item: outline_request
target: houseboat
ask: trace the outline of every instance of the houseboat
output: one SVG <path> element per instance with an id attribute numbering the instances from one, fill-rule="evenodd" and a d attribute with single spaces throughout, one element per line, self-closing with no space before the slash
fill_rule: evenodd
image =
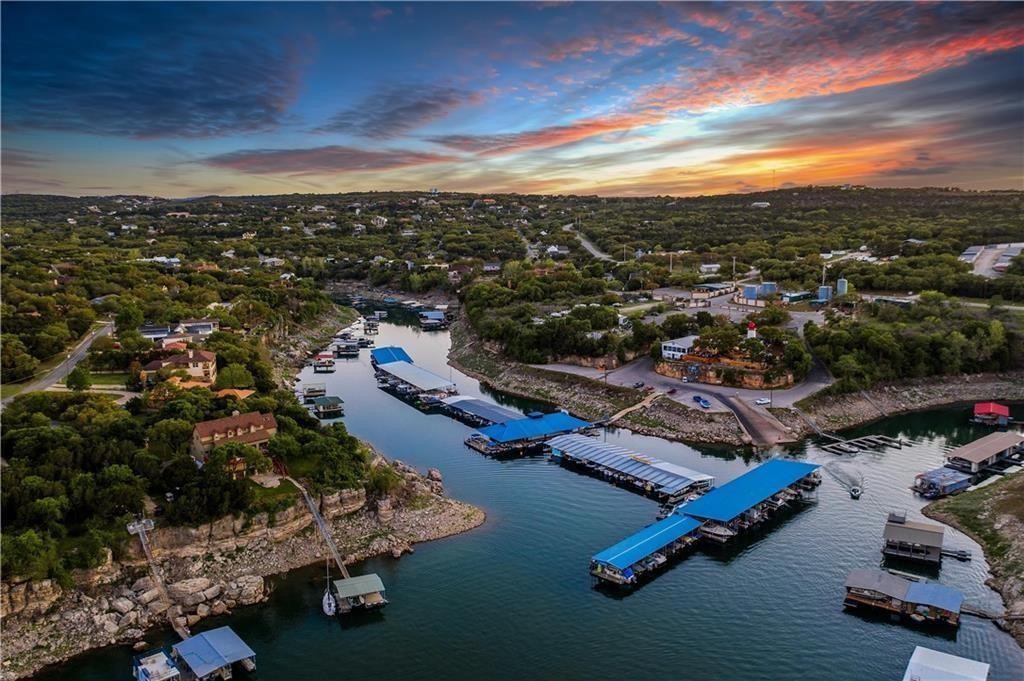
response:
<path id="1" fill-rule="evenodd" d="M 173 659 L 183 672 L 182 678 L 199 680 L 232 679 L 236 667 L 249 672 L 256 671 L 255 653 L 228 625 L 192 636 L 179 643 L 172 646 Z"/>
<path id="2" fill-rule="evenodd" d="M 887 557 L 937 564 L 941 562 L 943 546 L 944 529 L 941 525 L 907 520 L 905 512 L 891 512 L 884 528 L 882 553 Z"/>
<path id="3" fill-rule="evenodd" d="M 951 468 L 943 467 L 918 474 L 911 489 L 916 493 L 927 499 L 935 499 L 956 494 L 965 490 L 972 484 L 972 475 Z"/>
<path id="4" fill-rule="evenodd" d="M 336 418 L 344 416 L 344 410 L 343 401 L 340 397 L 334 396 L 322 396 L 314 399 L 312 403 L 313 405 L 313 412 L 319 419 L 323 420 Z"/>
<path id="5" fill-rule="evenodd" d="M 971 421 L 977 424 L 1000 428 L 1005 428 L 1009 425 L 1010 419 L 1010 410 L 1008 406 L 992 402 L 982 402 L 974 405 Z"/>
<path id="6" fill-rule="evenodd" d="M 357 358 L 359 355 L 360 347 L 357 341 L 346 341 L 337 344 L 334 349 L 333 356 L 339 358 Z"/>
<path id="7" fill-rule="evenodd" d="M 314 383 L 312 384 L 308 384 L 303 388 L 302 393 L 303 402 L 306 404 L 312 404 L 314 399 L 326 395 L 326 383 Z"/>
<path id="8" fill-rule="evenodd" d="M 845 583 L 844 608 L 880 611 L 901 619 L 906 619 L 919 624 L 929 623 L 959 626 L 963 596 L 958 591 L 937 583 L 924 581 L 913 581 L 876 569 L 856 569 L 849 574 Z"/>
<path id="9" fill-rule="evenodd" d="M 1024 434 L 1008 431 L 993 433 L 951 451 L 946 456 L 946 466 L 972 475 L 991 470 L 999 464 L 1012 458 L 1024 449 Z"/>
<path id="10" fill-rule="evenodd" d="M 322 353 L 316 357 L 313 363 L 313 367 L 314 373 L 333 373 L 335 370 L 335 363 L 333 357 L 328 353 Z"/>

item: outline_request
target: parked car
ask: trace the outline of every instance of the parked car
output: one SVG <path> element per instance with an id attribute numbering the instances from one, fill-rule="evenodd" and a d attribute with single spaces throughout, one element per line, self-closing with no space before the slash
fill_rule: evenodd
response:
<path id="1" fill-rule="evenodd" d="M 759 398 L 755 400 L 755 404 L 760 405 L 767 405 L 771 404 L 771 400 L 768 398 Z"/>
<path id="2" fill-rule="evenodd" d="M 668 395 L 674 395 L 677 391 L 677 389 L 675 388 L 670 388 L 667 392 Z"/>
<path id="3" fill-rule="evenodd" d="M 644 387 L 645 383 L 641 381 L 639 381 L 635 383 L 634 382 L 633 387 L 635 389 L 640 389 Z"/>

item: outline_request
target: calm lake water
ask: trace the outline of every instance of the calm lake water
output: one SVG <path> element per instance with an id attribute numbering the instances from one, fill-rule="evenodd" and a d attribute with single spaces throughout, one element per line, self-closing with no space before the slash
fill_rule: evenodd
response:
<path id="1" fill-rule="evenodd" d="M 336 374 L 314 376 L 308 368 L 299 382 L 324 382 L 346 401 L 348 429 L 389 455 L 421 468 L 438 467 L 450 495 L 486 509 L 488 522 L 470 533 L 422 545 L 401 560 L 377 559 L 355 566 L 353 573 L 378 572 L 392 603 L 380 613 L 354 617 L 344 625 L 320 613 L 323 567 L 313 567 L 271 580 L 275 591 L 266 605 L 239 610 L 233 617 L 203 621 L 204 629 L 229 623 L 257 653 L 259 679 L 397 678 L 496 679 L 618 679 L 628 677 L 748 680 L 800 679 L 863 680 L 899 679 L 916 644 L 992 663 L 991 681 L 1024 680 L 1024 654 L 1011 638 L 989 622 L 966 616 L 959 631 L 942 636 L 843 612 L 843 579 L 852 568 L 878 566 L 881 527 L 890 508 L 917 518 L 922 504 L 907 490 L 916 472 L 941 465 L 943 452 L 986 433 L 967 424 L 966 409 L 948 409 L 892 418 L 859 430 L 912 440 L 904 449 L 837 458 L 805 443 L 791 453 L 829 466 L 816 503 L 727 551 L 694 553 L 630 594 L 595 589 L 587 570 L 590 556 L 655 520 L 656 502 L 561 468 L 540 457 L 502 461 L 486 458 L 462 446 L 470 428 L 442 415 L 425 415 L 376 388 L 367 351 L 357 360 L 339 360 Z M 698 448 L 618 431 L 605 435 L 611 441 L 717 476 L 720 485 L 758 463 L 748 451 Z M 417 364 L 453 378 L 462 394 L 484 394 L 477 382 L 446 366 L 449 334 L 384 323 L 376 343 L 405 346 Z M 999 609 L 999 596 L 983 585 L 988 569 L 977 544 L 948 528 L 946 544 L 973 551 L 972 562 L 944 561 L 938 580 L 962 591 L 970 604 Z M 40 679 L 129 679 L 131 653 L 123 647 L 92 652 L 41 675 Z M 861 483 L 865 493 L 859 501 L 851 500 L 840 481 Z"/>

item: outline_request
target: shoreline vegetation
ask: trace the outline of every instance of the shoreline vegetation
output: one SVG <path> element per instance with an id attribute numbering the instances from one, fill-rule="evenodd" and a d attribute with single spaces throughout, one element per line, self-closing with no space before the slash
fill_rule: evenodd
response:
<path id="1" fill-rule="evenodd" d="M 148 650 L 167 629 L 169 609 L 191 627 L 203 617 L 231 614 L 233 608 L 265 602 L 272 587 L 265 579 L 326 560 L 328 552 L 298 494 L 278 512 L 230 515 L 197 527 L 158 527 L 151 537 L 154 554 L 167 583 L 171 603 L 157 597 L 144 556 L 134 541 L 117 561 L 109 553 L 103 564 L 95 569 L 75 571 L 73 587 L 62 587 L 55 579 L 3 581 L 0 608 L 4 622 L 4 643 L 0 665 L 0 681 L 26 678 L 48 666 L 64 662 L 91 649 L 119 644 Z M 319 499 L 346 565 L 381 555 L 399 556 L 413 552 L 412 545 L 461 534 L 484 524 L 487 515 L 482 509 L 445 496 L 441 471 L 432 469 L 425 475 L 396 459 L 389 460 L 373 449 L 372 467 L 389 466 L 395 473 L 395 486 L 386 494 L 367 494 L 365 490 L 345 490 Z M 262 336 L 279 385 L 289 388 L 308 355 L 324 346 L 339 328 L 357 319 L 355 310 L 336 305 L 312 323 Z"/>

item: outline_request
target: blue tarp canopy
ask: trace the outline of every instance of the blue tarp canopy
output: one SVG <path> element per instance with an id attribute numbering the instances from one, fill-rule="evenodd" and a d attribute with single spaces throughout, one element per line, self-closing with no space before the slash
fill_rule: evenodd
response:
<path id="1" fill-rule="evenodd" d="M 648 482 L 655 486 L 660 493 L 671 496 L 700 483 L 709 486 L 714 484 L 714 477 L 696 471 L 583 435 L 571 434 L 558 436 L 549 440 L 548 445 L 557 452 L 561 452 L 577 460 L 594 464 L 601 467 Z"/>
<path id="2" fill-rule="evenodd" d="M 254 651 L 245 644 L 230 627 L 224 626 L 191 637 L 173 646 L 174 652 L 183 660 L 196 676 L 201 678 L 221 668 L 242 660 L 255 657 Z"/>
<path id="3" fill-rule="evenodd" d="M 445 315 L 443 311 L 437 310 L 426 310 L 419 313 L 419 317 L 422 319 L 426 319 L 440 321 L 445 321 Z"/>
<path id="4" fill-rule="evenodd" d="M 910 582 L 904 600 L 910 603 L 930 606 L 951 612 L 959 613 L 964 596 L 959 592 L 945 585 L 929 582 Z"/>
<path id="5" fill-rule="evenodd" d="M 934 484 L 940 487 L 947 487 L 965 482 L 969 482 L 972 478 L 972 475 L 948 468 L 944 467 L 922 473 L 918 477 L 925 482 Z"/>
<path id="6" fill-rule="evenodd" d="M 466 396 L 453 396 L 442 400 L 447 405 L 452 408 L 484 419 L 493 423 L 502 423 L 521 418 L 521 413 L 477 398 Z"/>
<path id="7" fill-rule="evenodd" d="M 697 529 L 702 525 L 701 521 L 685 516 L 673 514 L 667 518 L 646 527 L 633 535 L 593 556 L 593 560 L 623 570 Z"/>
<path id="8" fill-rule="evenodd" d="M 412 359 L 403 348 L 396 346 L 387 346 L 371 350 L 371 358 L 378 364 L 384 364 L 398 361 L 402 361 L 412 363 Z"/>
<path id="9" fill-rule="evenodd" d="M 725 484 L 712 490 L 700 498 L 681 507 L 680 512 L 697 518 L 728 522 L 819 468 L 817 464 L 781 459 L 772 459 Z"/>
<path id="10" fill-rule="evenodd" d="M 574 431 L 590 427 L 590 423 L 574 417 L 561 411 L 537 416 L 530 416 L 482 428 L 478 431 L 493 442 L 506 443 L 524 440 L 530 440 Z"/>

